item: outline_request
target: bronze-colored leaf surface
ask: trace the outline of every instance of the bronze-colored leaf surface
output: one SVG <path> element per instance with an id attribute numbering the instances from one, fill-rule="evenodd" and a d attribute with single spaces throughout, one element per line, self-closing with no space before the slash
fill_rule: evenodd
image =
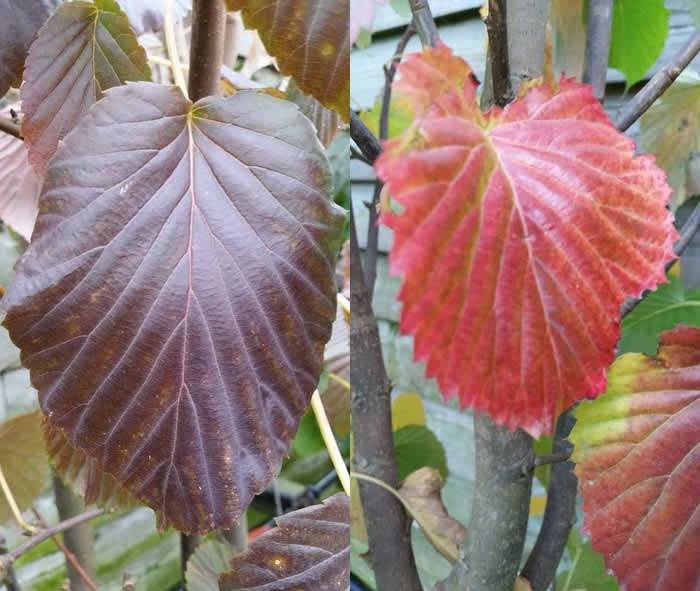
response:
<path id="1" fill-rule="evenodd" d="M 22 103 L 24 111 L 23 132 L 30 156 L 30 161 L 41 176 L 55 152 L 59 141 L 83 118 L 90 106 L 100 99 L 106 89 L 131 81 L 150 80 L 150 73 L 145 52 L 138 42 L 125 15 L 114 0 L 97 0 L 93 2 L 74 0 L 61 5 L 41 30 L 28 55 L 24 83 L 21 90 Z"/>
<path id="2" fill-rule="evenodd" d="M 11 86 L 19 86 L 22 80 L 22 74 L 27 53 L 39 29 L 49 17 L 61 0 L 0 0 L 0 98 L 4 95 Z"/>
<path id="3" fill-rule="evenodd" d="M 312 95 L 324 105 L 337 111 L 345 121 L 349 121 L 349 64 L 350 42 L 348 22 L 349 16 L 349 0 L 229 0 L 231 9 L 242 10 L 245 26 L 257 30 L 268 52 L 275 57 L 282 73 L 293 76 L 300 89 Z"/>
<path id="4" fill-rule="evenodd" d="M 258 538 L 246 553 L 233 558 L 231 562 L 231 572 L 221 576 L 220 591 L 344 591 L 349 588 L 350 564 L 350 500 L 346 494 L 340 493 L 320 504 L 288 514 L 277 519 L 277 527 Z"/>
<path id="5" fill-rule="evenodd" d="M 0 425 L 0 467 L 6 479 L 11 492 L 21 512 L 28 509 L 34 500 L 40 493 L 44 486 L 48 477 L 48 463 L 41 432 L 41 417 L 38 411 L 16 416 Z M 11 518 L 11 510 L 5 497 L 0 491 L 0 526 Z"/>
<path id="6" fill-rule="evenodd" d="M 69 483 L 88 505 L 93 504 L 107 508 L 127 508 L 137 504 L 136 500 L 129 495 L 127 491 L 118 484 L 114 477 L 100 469 L 96 460 L 88 456 L 82 451 L 72 447 L 60 429 L 54 427 L 44 418 L 43 424 L 46 447 L 50 458 L 55 470 L 64 482 Z"/>
<path id="7" fill-rule="evenodd" d="M 40 402 L 52 425 L 62 429 L 71 445 L 85 452 L 132 494 L 158 511 L 161 525 L 199 532 L 231 525 L 280 468 L 282 458 L 317 385 L 335 313 L 334 260 L 340 245 L 344 215 L 327 198 L 330 187 L 328 163 L 311 125 L 293 104 L 256 91 L 241 91 L 229 98 L 210 97 L 192 105 L 175 86 L 135 83 L 111 89 L 60 146 L 45 179 L 34 239 L 17 267 L 15 278 L 2 302 L 7 311 L 5 322 L 38 391 Z"/>

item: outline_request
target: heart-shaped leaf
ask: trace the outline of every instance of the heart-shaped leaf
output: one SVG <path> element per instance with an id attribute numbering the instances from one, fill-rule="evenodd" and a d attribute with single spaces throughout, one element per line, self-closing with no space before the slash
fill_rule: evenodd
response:
<path id="1" fill-rule="evenodd" d="M 325 106 L 336 110 L 345 121 L 349 121 L 349 65 L 350 41 L 348 25 L 349 13 L 349 0 L 230 0 L 229 5 L 233 10 L 242 10 L 245 26 L 257 30 L 268 52 L 276 59 L 282 73 L 293 76 L 298 86 L 305 92 L 312 95 Z"/>
<path id="2" fill-rule="evenodd" d="M 30 153 L 30 161 L 40 175 L 44 173 L 45 167 L 54 154 L 59 141 L 82 119 L 91 105 L 101 98 L 105 90 L 128 81 L 150 80 L 150 72 L 145 53 L 131 29 L 127 18 L 114 0 L 74 0 L 61 5 L 41 30 L 29 53 L 21 94 L 24 113 L 23 132 Z"/>
<path id="3" fill-rule="evenodd" d="M 310 123 L 293 104 L 256 91 L 241 91 L 229 98 L 210 97 L 192 105 L 175 86 L 135 83 L 109 90 L 61 145 L 47 172 L 33 241 L 17 267 L 15 278 L 2 302 L 7 311 L 5 323 L 19 348 L 50 423 L 64 432 L 71 446 L 83 451 L 133 495 L 158 511 L 161 523 L 186 531 L 202 531 L 234 524 L 251 499 L 279 470 L 282 458 L 313 393 L 323 365 L 323 352 L 335 315 L 334 260 L 342 240 L 343 214 L 329 201 L 330 181 L 327 161 Z"/>
<path id="4" fill-rule="evenodd" d="M 277 518 L 277 527 L 254 541 L 247 552 L 231 559 L 231 571 L 220 578 L 220 591 L 254 591 L 258 590 L 291 591 L 335 591 L 347 589 L 349 585 L 350 567 L 350 502 L 347 494 L 339 493 L 321 504 L 304 509 Z"/>
<path id="5" fill-rule="evenodd" d="M 38 411 L 16 416 L 0 425 L 0 465 L 14 499 L 20 511 L 28 509 L 34 500 L 41 492 L 48 478 L 48 463 L 41 432 L 41 417 Z M 0 525 L 4 524 L 12 515 L 10 507 L 4 495 L 0 489 Z"/>
<path id="6" fill-rule="evenodd" d="M 40 190 L 40 180 L 29 163 L 27 148 L 23 141 L 9 134 L 0 133 L 0 219 L 29 242 L 38 211 L 38 201 Z M 3 110 L 2 115 L 9 116 L 8 110 Z"/>
<path id="7" fill-rule="evenodd" d="M 681 326 L 662 335 L 656 357 L 633 353 L 623 355 L 610 367 L 607 393 L 595 401 L 582 403 L 576 410 L 577 423 L 570 436 L 575 446 L 574 459 L 584 501 L 585 527 L 591 537 L 593 548 L 604 555 L 608 567 L 618 579 L 624 591 L 686 591 L 700 586 L 700 564 L 697 560 L 697 545 L 700 534 L 700 503 L 698 497 L 700 479 L 700 328 Z"/>
<path id="8" fill-rule="evenodd" d="M 416 120 L 400 137 L 388 141 L 375 167 L 404 211 L 383 213 L 382 220 L 395 231 L 390 260 L 392 272 L 403 276 L 399 298 L 402 302 L 401 331 L 415 335 L 415 358 L 427 363 L 427 377 L 435 377 L 445 397 L 459 397 L 461 404 L 489 413 L 495 421 L 511 428 L 522 427 L 535 437 L 552 430 L 554 417 L 575 401 L 599 394 L 605 387 L 605 370 L 612 360 L 619 335 L 619 308 L 624 299 L 665 281 L 664 264 L 675 256 L 671 247 L 677 235 L 666 207 L 671 190 L 652 157 L 636 157 L 634 142 L 616 130 L 588 86 L 564 78 L 556 88 L 536 83 L 508 107 L 481 113 L 476 102 L 476 85 L 468 65 L 443 47 L 410 56 L 401 66 L 397 92 L 413 104 Z"/>
<path id="9" fill-rule="evenodd" d="M 11 86 L 19 86 L 22 80 L 22 74 L 27 53 L 39 29 L 49 17 L 61 0 L 0 0 L 0 97 L 4 96 Z"/>

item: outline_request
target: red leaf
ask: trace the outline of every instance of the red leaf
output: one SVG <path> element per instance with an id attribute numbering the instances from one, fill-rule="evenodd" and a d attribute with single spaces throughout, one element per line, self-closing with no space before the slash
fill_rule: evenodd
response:
<path id="1" fill-rule="evenodd" d="M 700 586 L 700 563 L 697 559 L 697 548 L 700 541 L 700 504 L 697 493 L 700 477 L 700 328 L 682 326 L 663 334 L 657 357 L 634 353 L 622 356 L 610 367 L 607 393 L 595 401 L 580 405 L 576 411 L 577 423 L 570 437 L 575 445 L 574 459 L 584 501 L 585 527 L 591 536 L 593 547 L 604 555 L 607 565 L 618 579 L 624 591 L 686 591 Z"/>
<path id="2" fill-rule="evenodd" d="M 402 303 L 401 331 L 415 335 L 415 358 L 427 362 L 427 376 L 436 378 L 445 397 L 458 397 L 462 405 L 488 412 L 496 422 L 512 428 L 521 427 L 535 436 L 551 430 L 554 417 L 576 400 L 597 395 L 605 386 L 605 369 L 612 360 L 619 333 L 619 308 L 624 299 L 665 281 L 664 264 L 674 257 L 672 245 L 677 236 L 666 207 L 671 191 L 651 156 L 635 157 L 633 142 L 615 129 L 588 86 L 564 79 L 557 88 L 537 84 L 504 110 L 495 108 L 483 115 L 476 104 L 476 85 L 467 64 L 443 47 L 410 57 L 402 67 L 398 91 L 414 105 L 417 121 L 400 137 L 389 141 L 375 167 L 403 212 L 383 214 L 382 221 L 395 230 L 390 262 L 393 273 L 404 276 L 399 296 Z"/>

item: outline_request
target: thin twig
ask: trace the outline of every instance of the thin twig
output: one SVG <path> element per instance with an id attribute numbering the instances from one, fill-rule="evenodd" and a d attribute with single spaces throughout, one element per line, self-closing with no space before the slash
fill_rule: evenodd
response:
<path id="1" fill-rule="evenodd" d="M 89 521 L 103 514 L 103 510 L 99 508 L 93 508 L 79 515 L 61 522 L 54 526 L 39 531 L 25 542 L 7 554 L 0 557 L 0 573 L 4 572 L 7 567 L 12 564 L 21 556 L 47 539 L 72 528 L 87 521 Z"/>
<path id="2" fill-rule="evenodd" d="M 419 36 L 424 47 L 435 47 L 438 43 L 440 39 L 438 29 L 431 11 L 428 0 L 409 0 L 410 7 L 413 14 L 413 20 Z"/>
<path id="3" fill-rule="evenodd" d="M 351 145 L 350 150 L 350 158 L 355 159 L 361 161 L 369 166 L 372 166 L 372 164 L 358 149 Z"/>
<path id="4" fill-rule="evenodd" d="M 656 73 L 649 81 L 621 110 L 616 122 L 616 127 L 621 131 L 625 131 L 646 112 L 656 99 L 660 97 L 700 51 L 700 31 L 696 31 L 691 37 L 683 49 L 670 63 Z"/>
<path id="5" fill-rule="evenodd" d="M 350 477 L 345 462 L 340 451 L 318 390 L 315 390 L 311 400 L 311 406 L 313 411 L 325 445 L 337 474 L 339 480 L 346 494 L 350 495 Z"/>
<path id="6" fill-rule="evenodd" d="M 584 61 L 583 82 L 592 84 L 594 95 L 598 100 L 603 101 L 605 93 L 612 24 L 613 0 L 589 0 L 588 23 L 587 28 L 586 47 Z"/>
<path id="7" fill-rule="evenodd" d="M 2 117 L 0 117 L 0 131 L 14 136 L 19 139 L 24 139 L 19 125 L 10 119 Z"/>
<path id="8" fill-rule="evenodd" d="M 14 568 L 9 564 L 4 571 L 0 570 L 0 584 L 4 584 L 7 591 L 21 591 L 21 589 Z M 7 544 L 5 539 L 0 533 L 0 559 L 7 554 Z"/>
<path id="9" fill-rule="evenodd" d="M 12 515 L 19 525 L 25 530 L 31 533 L 34 533 L 38 531 L 35 527 L 28 523 L 23 517 L 3 472 L 0 465 L 0 490 L 3 494 L 10 508 Z"/>
<path id="10" fill-rule="evenodd" d="M 73 552 L 68 549 L 60 536 L 56 535 L 51 538 L 64 555 L 66 559 L 72 566 L 86 585 L 93 591 L 99 591 L 97 585 L 80 563 Z M 45 521 L 37 509 L 33 506 L 32 510 L 41 526 L 45 529 L 47 526 Z"/>
<path id="11" fill-rule="evenodd" d="M 382 150 L 381 146 L 378 140 L 370 130 L 366 126 L 356 113 L 352 112 L 350 125 L 351 137 L 361 151 L 368 164 L 373 165 Z"/>
<path id="12" fill-rule="evenodd" d="M 379 232 L 379 226 L 378 222 L 379 214 L 378 206 L 383 184 L 381 180 L 376 178 L 372 201 L 369 205 L 369 214 L 367 240 L 365 251 L 365 280 L 370 299 L 373 297 L 376 278 Z M 389 63 L 384 66 L 385 80 L 379 123 L 379 139 L 384 142 L 388 137 L 393 82 L 400 62 L 407 46 L 416 31 L 412 21 L 407 27 L 400 39 L 393 57 Z"/>
<path id="13" fill-rule="evenodd" d="M 487 28 L 489 43 L 489 63 L 491 70 L 491 77 L 493 88 L 493 103 L 502 107 L 512 100 L 513 96 L 510 77 L 506 8 L 507 0 L 489 0 L 489 11 L 485 23 Z"/>

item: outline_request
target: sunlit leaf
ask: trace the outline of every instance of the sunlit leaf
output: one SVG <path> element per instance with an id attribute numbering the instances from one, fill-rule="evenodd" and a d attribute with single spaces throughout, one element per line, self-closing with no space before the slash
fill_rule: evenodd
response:
<path id="1" fill-rule="evenodd" d="M 700 193 L 700 167 L 691 167 L 691 159 L 700 157 L 700 74 L 694 71 L 687 70 L 663 94 L 641 118 L 641 139 L 644 150 L 656 156 L 658 164 L 667 172 L 671 186 L 675 189 L 672 205 L 674 209 L 695 193 Z"/>
<path id="2" fill-rule="evenodd" d="M 634 142 L 616 130 L 588 86 L 564 79 L 555 90 L 546 85 L 532 85 L 524 96 L 505 108 L 482 114 L 476 102 L 476 85 L 468 65 L 443 47 L 407 57 L 395 90 L 413 102 L 417 119 L 403 135 L 388 142 L 375 167 L 402 211 L 382 213 L 382 221 L 395 231 L 389 260 L 392 272 L 401 276 L 401 332 L 413 334 L 416 359 L 427 363 L 427 376 L 436 378 L 445 397 L 458 397 L 462 405 L 488 412 L 498 424 L 525 429 L 535 437 L 552 430 L 554 417 L 575 401 L 599 394 L 605 387 L 605 370 L 612 360 L 619 335 L 619 308 L 624 299 L 665 281 L 664 264 L 675 257 L 671 248 L 677 234 L 666 206 L 671 190 L 652 156 L 636 157 Z"/>
<path id="3" fill-rule="evenodd" d="M 22 80 L 22 74 L 27 53 L 38 31 L 54 10 L 61 0 L 0 0 L 0 97 L 6 94 L 10 86 L 19 86 Z"/>
<path id="4" fill-rule="evenodd" d="M 592 549 L 590 542 L 584 541 L 576 529 L 572 529 L 567 542 L 567 549 L 570 561 L 568 569 L 561 572 L 557 579 L 557 589 L 573 591 L 577 589 L 582 589 L 586 591 L 619 591 L 619 587 L 614 577 L 608 574 L 603 557 Z"/>
<path id="5" fill-rule="evenodd" d="M 175 86 L 135 83 L 109 90 L 61 144 L 45 180 L 34 237 L 1 304 L 8 310 L 5 322 L 38 391 L 41 405 L 53 426 L 62 429 L 71 445 L 85 452 L 126 489 L 158 512 L 162 526 L 171 525 L 185 531 L 202 531 L 234 524 L 255 493 L 263 490 L 279 467 L 315 387 L 323 364 L 323 352 L 335 315 L 334 260 L 340 245 L 343 215 L 329 200 L 330 182 L 327 162 L 311 125 L 293 104 L 253 91 L 241 91 L 229 98 L 208 97 L 192 105 Z"/>
<path id="6" fill-rule="evenodd" d="M 610 367 L 607 393 L 595 401 L 582 403 L 576 410 L 577 423 L 571 435 L 575 448 L 573 456 L 584 502 L 585 528 L 591 537 L 593 548 L 604 555 L 608 569 L 612 571 L 625 591 L 684 591 L 697 588 L 700 583 L 700 564 L 696 558 L 697 541 L 700 534 L 700 505 L 697 492 L 700 482 L 700 328 L 681 326 L 662 335 L 656 357 L 633 353 L 622 356 Z"/>
<path id="7" fill-rule="evenodd" d="M 336 110 L 344 120 L 349 121 L 349 62 L 350 44 L 348 24 L 349 12 L 348 0 L 233 0 L 229 2 L 233 9 L 242 10 L 245 26 L 257 30 L 269 53 L 275 57 L 282 73 L 293 76 L 300 89 L 313 96 L 325 106 Z"/>
<path id="8" fill-rule="evenodd" d="M 17 416 L 0 425 L 0 467 L 20 511 L 28 509 L 42 490 L 48 478 L 48 463 L 42 437 L 41 416 L 37 410 L 29 413 Z M 8 521 L 12 514 L 4 494 L 0 490 L 0 526 Z"/>
<path id="9" fill-rule="evenodd" d="M 23 131 L 28 148 L 30 161 L 40 175 L 55 152 L 59 141 L 82 119 L 91 105 L 101 98 L 105 90 L 125 82 L 151 79 L 145 53 L 130 28 L 128 20 L 114 0 L 97 0 L 93 2 L 74 0 L 62 4 L 42 29 L 28 56 L 25 74 L 25 82 L 21 90 L 22 103 L 24 112 Z"/>
<path id="10" fill-rule="evenodd" d="M 137 504 L 136 500 L 128 494 L 126 490 L 118 484 L 114 477 L 100 469 L 96 460 L 88 456 L 83 451 L 73 448 L 60 429 L 54 428 L 44 419 L 43 424 L 44 438 L 49 456 L 55 470 L 64 482 L 72 486 L 88 505 L 93 504 L 107 508 L 127 508 Z"/>
<path id="11" fill-rule="evenodd" d="M 350 0 L 350 18 L 349 22 L 350 32 L 350 42 L 355 44 L 361 31 L 363 31 L 371 33 L 377 9 L 379 5 L 386 4 L 386 0 Z"/>
<path id="12" fill-rule="evenodd" d="M 220 576 L 229 570 L 229 564 L 234 554 L 233 547 L 227 542 L 212 539 L 206 541 L 199 545 L 187 563 L 185 578 L 187 591 L 219 591 L 218 581 Z"/>
<path id="13" fill-rule="evenodd" d="M 628 85 L 631 86 L 643 78 L 662 53 L 668 35 L 670 11 L 665 7 L 664 0 L 614 0 L 613 8 L 612 34 L 609 61 L 609 66 L 619 70 L 624 74 Z"/>
<path id="14" fill-rule="evenodd" d="M 9 134 L 0 133 L 0 219 L 29 242 L 38 210 L 38 201 L 40 189 L 40 180 L 29 163 L 27 149 L 23 141 Z M 0 115 L 9 116 L 6 111 Z"/>
<path id="15" fill-rule="evenodd" d="M 350 572 L 350 504 L 348 495 L 341 493 L 330 498 L 322 504 L 303 509 L 277 518 L 277 527 L 254 541 L 247 552 L 233 558 L 230 571 L 219 580 L 221 591 L 343 591 L 348 588 Z"/>

